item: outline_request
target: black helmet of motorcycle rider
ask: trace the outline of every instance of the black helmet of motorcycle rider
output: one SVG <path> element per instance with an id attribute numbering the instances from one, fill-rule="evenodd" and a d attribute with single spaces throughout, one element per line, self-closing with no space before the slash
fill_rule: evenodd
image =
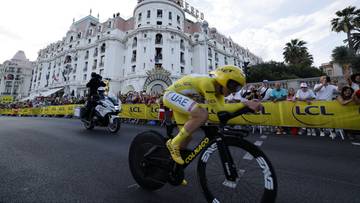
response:
<path id="1" fill-rule="evenodd" d="M 97 77 L 97 73 L 96 72 L 92 72 L 91 74 L 91 78 L 93 78 Z"/>
<path id="2" fill-rule="evenodd" d="M 99 95 L 101 99 L 105 97 L 105 88 L 103 87 L 99 87 L 97 91 L 98 91 L 98 95 Z"/>

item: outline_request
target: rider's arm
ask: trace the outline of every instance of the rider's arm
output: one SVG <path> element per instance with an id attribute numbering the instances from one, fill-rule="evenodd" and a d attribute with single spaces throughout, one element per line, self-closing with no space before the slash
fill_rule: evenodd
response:
<path id="1" fill-rule="evenodd" d="M 205 83 L 205 84 L 200 85 L 202 86 L 201 89 L 203 90 L 203 94 L 205 98 L 205 100 L 209 107 L 208 111 L 211 113 L 216 113 L 220 111 L 225 111 L 234 112 L 246 106 L 244 103 L 237 103 L 227 104 L 226 105 L 225 100 L 223 95 L 217 95 L 215 89 L 215 88 L 211 83 L 210 85 Z M 215 111 L 213 112 L 211 112 L 210 108 L 211 109 Z"/>

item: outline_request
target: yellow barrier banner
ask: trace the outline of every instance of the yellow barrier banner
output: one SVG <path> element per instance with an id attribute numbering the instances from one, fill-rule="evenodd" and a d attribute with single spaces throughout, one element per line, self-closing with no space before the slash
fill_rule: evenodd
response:
<path id="1" fill-rule="evenodd" d="M 310 104 L 303 102 L 291 102 L 286 101 L 277 103 L 269 102 L 263 102 L 264 109 L 259 113 L 253 114 L 249 113 L 244 115 L 239 116 L 229 121 L 229 124 L 242 125 L 286 126 L 291 127 L 329 128 L 335 128 L 360 130 L 360 105 L 350 104 L 346 105 L 342 105 L 335 101 L 325 102 L 327 101 L 315 101 Z M 82 105 L 65 105 L 61 106 L 51 106 L 39 108 L 11 109 L 0 109 L 0 114 L 7 115 L 73 115 L 74 108 Z M 123 104 L 120 116 L 121 118 L 128 118 L 154 120 L 158 120 L 159 105 L 155 104 L 151 105 L 139 104 Z M 208 109 L 209 113 L 209 120 L 216 123 L 219 122 L 216 113 L 213 109 Z M 176 117 L 177 123 L 182 124 L 188 120 L 187 116 Z M 226 106 L 235 110 L 239 104 L 225 104 Z"/>
<path id="2" fill-rule="evenodd" d="M 4 104 L 11 103 L 14 101 L 14 97 L 9 95 L 5 95 L 7 96 L 0 96 L 0 103 Z"/>
<path id="3" fill-rule="evenodd" d="M 123 104 L 122 103 L 120 116 L 124 118 L 128 118 L 143 119 L 147 119 L 146 114 L 147 110 L 147 106 L 144 104 Z"/>
<path id="4" fill-rule="evenodd" d="M 79 105 L 66 105 L 65 108 L 65 115 L 73 115 L 74 113 L 74 109 L 77 108 L 75 107 Z"/>
<path id="5" fill-rule="evenodd" d="M 156 104 L 152 105 L 147 106 L 146 111 L 146 119 L 149 120 L 159 120 L 159 110 L 160 106 Z"/>
<path id="6" fill-rule="evenodd" d="M 50 115 L 50 108 L 48 107 L 42 107 L 41 110 L 41 115 Z"/>
<path id="7" fill-rule="evenodd" d="M 264 102 L 263 104 L 264 108 L 261 113 L 252 114 L 250 113 L 239 116 L 229 121 L 229 124 L 248 125 L 260 125 L 296 127 L 330 128 L 336 128 L 347 129 L 360 130 L 360 105 L 350 104 L 344 106 L 335 101 L 316 101 L 309 104 L 305 102 L 291 102 L 286 101 L 277 103 L 269 102 Z M 211 109 L 209 111 L 209 119 L 214 122 L 218 122 L 215 110 Z"/>
<path id="8" fill-rule="evenodd" d="M 31 115 L 35 115 L 33 116 L 37 115 L 41 115 L 42 110 L 39 106 L 38 108 L 31 108 L 30 116 Z"/>
<path id="9" fill-rule="evenodd" d="M 56 116 L 57 115 L 66 115 L 66 107 L 63 105 L 59 106 L 57 106 Z"/>

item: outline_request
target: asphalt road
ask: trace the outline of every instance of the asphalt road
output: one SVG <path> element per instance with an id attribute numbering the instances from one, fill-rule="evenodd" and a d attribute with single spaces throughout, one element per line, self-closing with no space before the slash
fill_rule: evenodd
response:
<path id="1" fill-rule="evenodd" d="M 186 187 L 175 187 L 168 185 L 155 192 L 147 192 L 142 190 L 137 186 L 130 173 L 128 166 L 128 151 L 130 143 L 137 133 L 150 129 L 163 130 L 156 127 L 123 124 L 118 136 L 112 136 L 104 129 L 98 128 L 91 131 L 85 130 L 79 121 L 75 119 L 0 117 L 0 202 L 205 202 L 195 172 L 195 164 L 189 167 L 186 172 L 186 177 L 189 183 Z M 348 141 L 332 140 L 327 137 L 298 137 L 269 135 L 265 136 L 253 135 L 246 139 L 255 142 L 262 142 L 261 147 L 273 163 L 278 177 L 278 195 L 277 202 L 360 202 L 360 146 L 354 145 Z"/>

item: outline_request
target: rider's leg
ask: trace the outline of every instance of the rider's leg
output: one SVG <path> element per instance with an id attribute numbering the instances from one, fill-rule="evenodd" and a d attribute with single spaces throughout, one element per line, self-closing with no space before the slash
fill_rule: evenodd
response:
<path id="1" fill-rule="evenodd" d="M 177 136 L 167 142 L 167 146 L 174 161 L 179 164 L 184 164 L 184 160 L 182 158 L 179 151 L 180 150 L 180 146 L 184 144 L 188 144 L 186 142 L 189 138 L 190 140 L 190 135 L 194 132 L 202 125 L 206 122 L 208 118 L 208 114 L 207 110 L 199 107 L 195 107 L 190 113 L 190 120 L 188 120 L 185 124 L 183 128 L 181 128 Z"/>
<path id="2" fill-rule="evenodd" d="M 206 109 L 198 107 L 195 107 L 190 113 L 190 119 L 185 123 L 184 127 L 180 129 L 180 131 L 177 136 L 172 139 L 172 144 L 175 145 L 179 145 L 184 141 L 192 134 L 201 126 L 208 120 L 208 113 Z"/>

